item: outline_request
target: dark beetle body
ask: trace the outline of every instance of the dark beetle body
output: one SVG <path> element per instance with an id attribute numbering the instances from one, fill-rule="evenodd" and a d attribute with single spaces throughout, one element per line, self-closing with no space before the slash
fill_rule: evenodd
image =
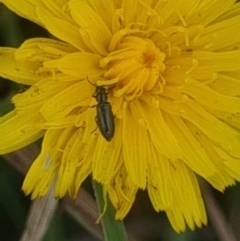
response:
<path id="1" fill-rule="evenodd" d="M 104 138 L 108 141 L 110 141 L 114 135 L 115 128 L 114 119 L 114 115 L 113 115 L 110 103 L 107 100 L 107 94 L 106 89 L 102 86 L 98 86 L 97 85 L 95 94 L 92 96 L 95 97 L 98 103 L 96 106 L 97 113 L 96 120 L 98 127 L 100 131 Z"/>

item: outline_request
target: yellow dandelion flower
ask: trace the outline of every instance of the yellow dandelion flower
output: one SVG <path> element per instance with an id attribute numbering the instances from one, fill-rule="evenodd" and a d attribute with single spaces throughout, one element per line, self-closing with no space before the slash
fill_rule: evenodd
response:
<path id="1" fill-rule="evenodd" d="M 96 181 L 102 183 L 116 210 L 116 219 L 123 219 L 131 208 L 138 189 L 146 189 L 156 211 L 165 211 L 174 229 L 178 232 L 183 231 L 187 224 L 191 229 L 206 223 L 206 215 L 196 175 L 203 177 L 217 189 L 222 191 L 226 186 L 233 185 L 236 180 L 240 181 L 240 55 L 240 4 L 233 0 L 65 0 L 59 1 L 51 0 L 0 0 L 7 6 L 21 16 L 29 19 L 45 28 L 59 40 L 39 38 L 27 40 L 18 49 L 0 48 L 0 76 L 31 86 L 28 90 L 13 97 L 14 110 L 0 119 L 0 154 L 11 152 L 27 145 L 44 136 L 41 153 L 31 167 L 24 181 L 23 188 L 26 194 L 32 193 L 32 198 L 42 197 L 48 192 L 51 182 L 56 179 L 55 196 L 61 199 L 67 192 L 74 198 L 85 178 L 91 173 Z M 96 123 L 98 103 L 104 104 L 98 116 L 97 123 L 103 126 L 102 135 Z M 107 141 L 104 136 L 109 131 L 114 136 Z M 111 119 L 110 107 L 115 118 Z M 101 91 L 95 96 L 96 89 Z M 111 129 L 115 126 L 115 132 Z"/>

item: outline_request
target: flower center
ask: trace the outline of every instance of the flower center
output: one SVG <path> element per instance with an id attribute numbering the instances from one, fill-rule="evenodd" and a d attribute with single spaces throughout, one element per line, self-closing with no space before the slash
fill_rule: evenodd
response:
<path id="1" fill-rule="evenodd" d="M 159 50 L 151 40 L 144 38 L 137 37 L 131 36 L 125 36 L 112 47 L 112 50 L 109 55 L 102 59 L 100 63 L 101 67 L 106 70 L 104 74 L 104 79 L 116 79 L 116 88 L 114 88 L 114 96 L 118 97 L 119 96 L 124 95 L 126 98 L 131 99 L 136 98 L 140 96 L 145 92 L 149 92 L 156 86 L 161 87 L 158 89 L 162 90 L 162 86 L 164 85 L 164 80 L 161 74 L 165 71 L 166 67 L 164 63 L 165 58 L 165 54 Z"/>

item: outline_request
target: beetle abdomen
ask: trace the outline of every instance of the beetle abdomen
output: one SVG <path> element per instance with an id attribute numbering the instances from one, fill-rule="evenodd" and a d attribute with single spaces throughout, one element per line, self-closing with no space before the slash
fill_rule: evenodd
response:
<path id="1" fill-rule="evenodd" d="M 97 123 L 100 131 L 107 141 L 110 141 L 112 138 L 114 134 L 115 128 L 114 121 L 114 117 L 112 111 L 111 106 L 109 102 L 102 102 L 104 103 L 99 103 L 96 108 L 97 108 Z"/>

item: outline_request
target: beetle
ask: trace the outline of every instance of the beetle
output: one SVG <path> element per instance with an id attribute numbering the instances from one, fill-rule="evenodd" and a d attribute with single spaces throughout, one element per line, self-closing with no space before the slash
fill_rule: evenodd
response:
<path id="1" fill-rule="evenodd" d="M 107 141 L 111 141 L 114 135 L 115 129 L 114 116 L 112 110 L 111 104 L 107 101 L 108 98 L 106 89 L 102 86 L 96 86 L 96 91 L 94 95 L 93 96 L 96 100 L 98 102 L 96 106 L 97 115 L 96 118 L 96 122 L 99 129 L 102 135 Z"/>

